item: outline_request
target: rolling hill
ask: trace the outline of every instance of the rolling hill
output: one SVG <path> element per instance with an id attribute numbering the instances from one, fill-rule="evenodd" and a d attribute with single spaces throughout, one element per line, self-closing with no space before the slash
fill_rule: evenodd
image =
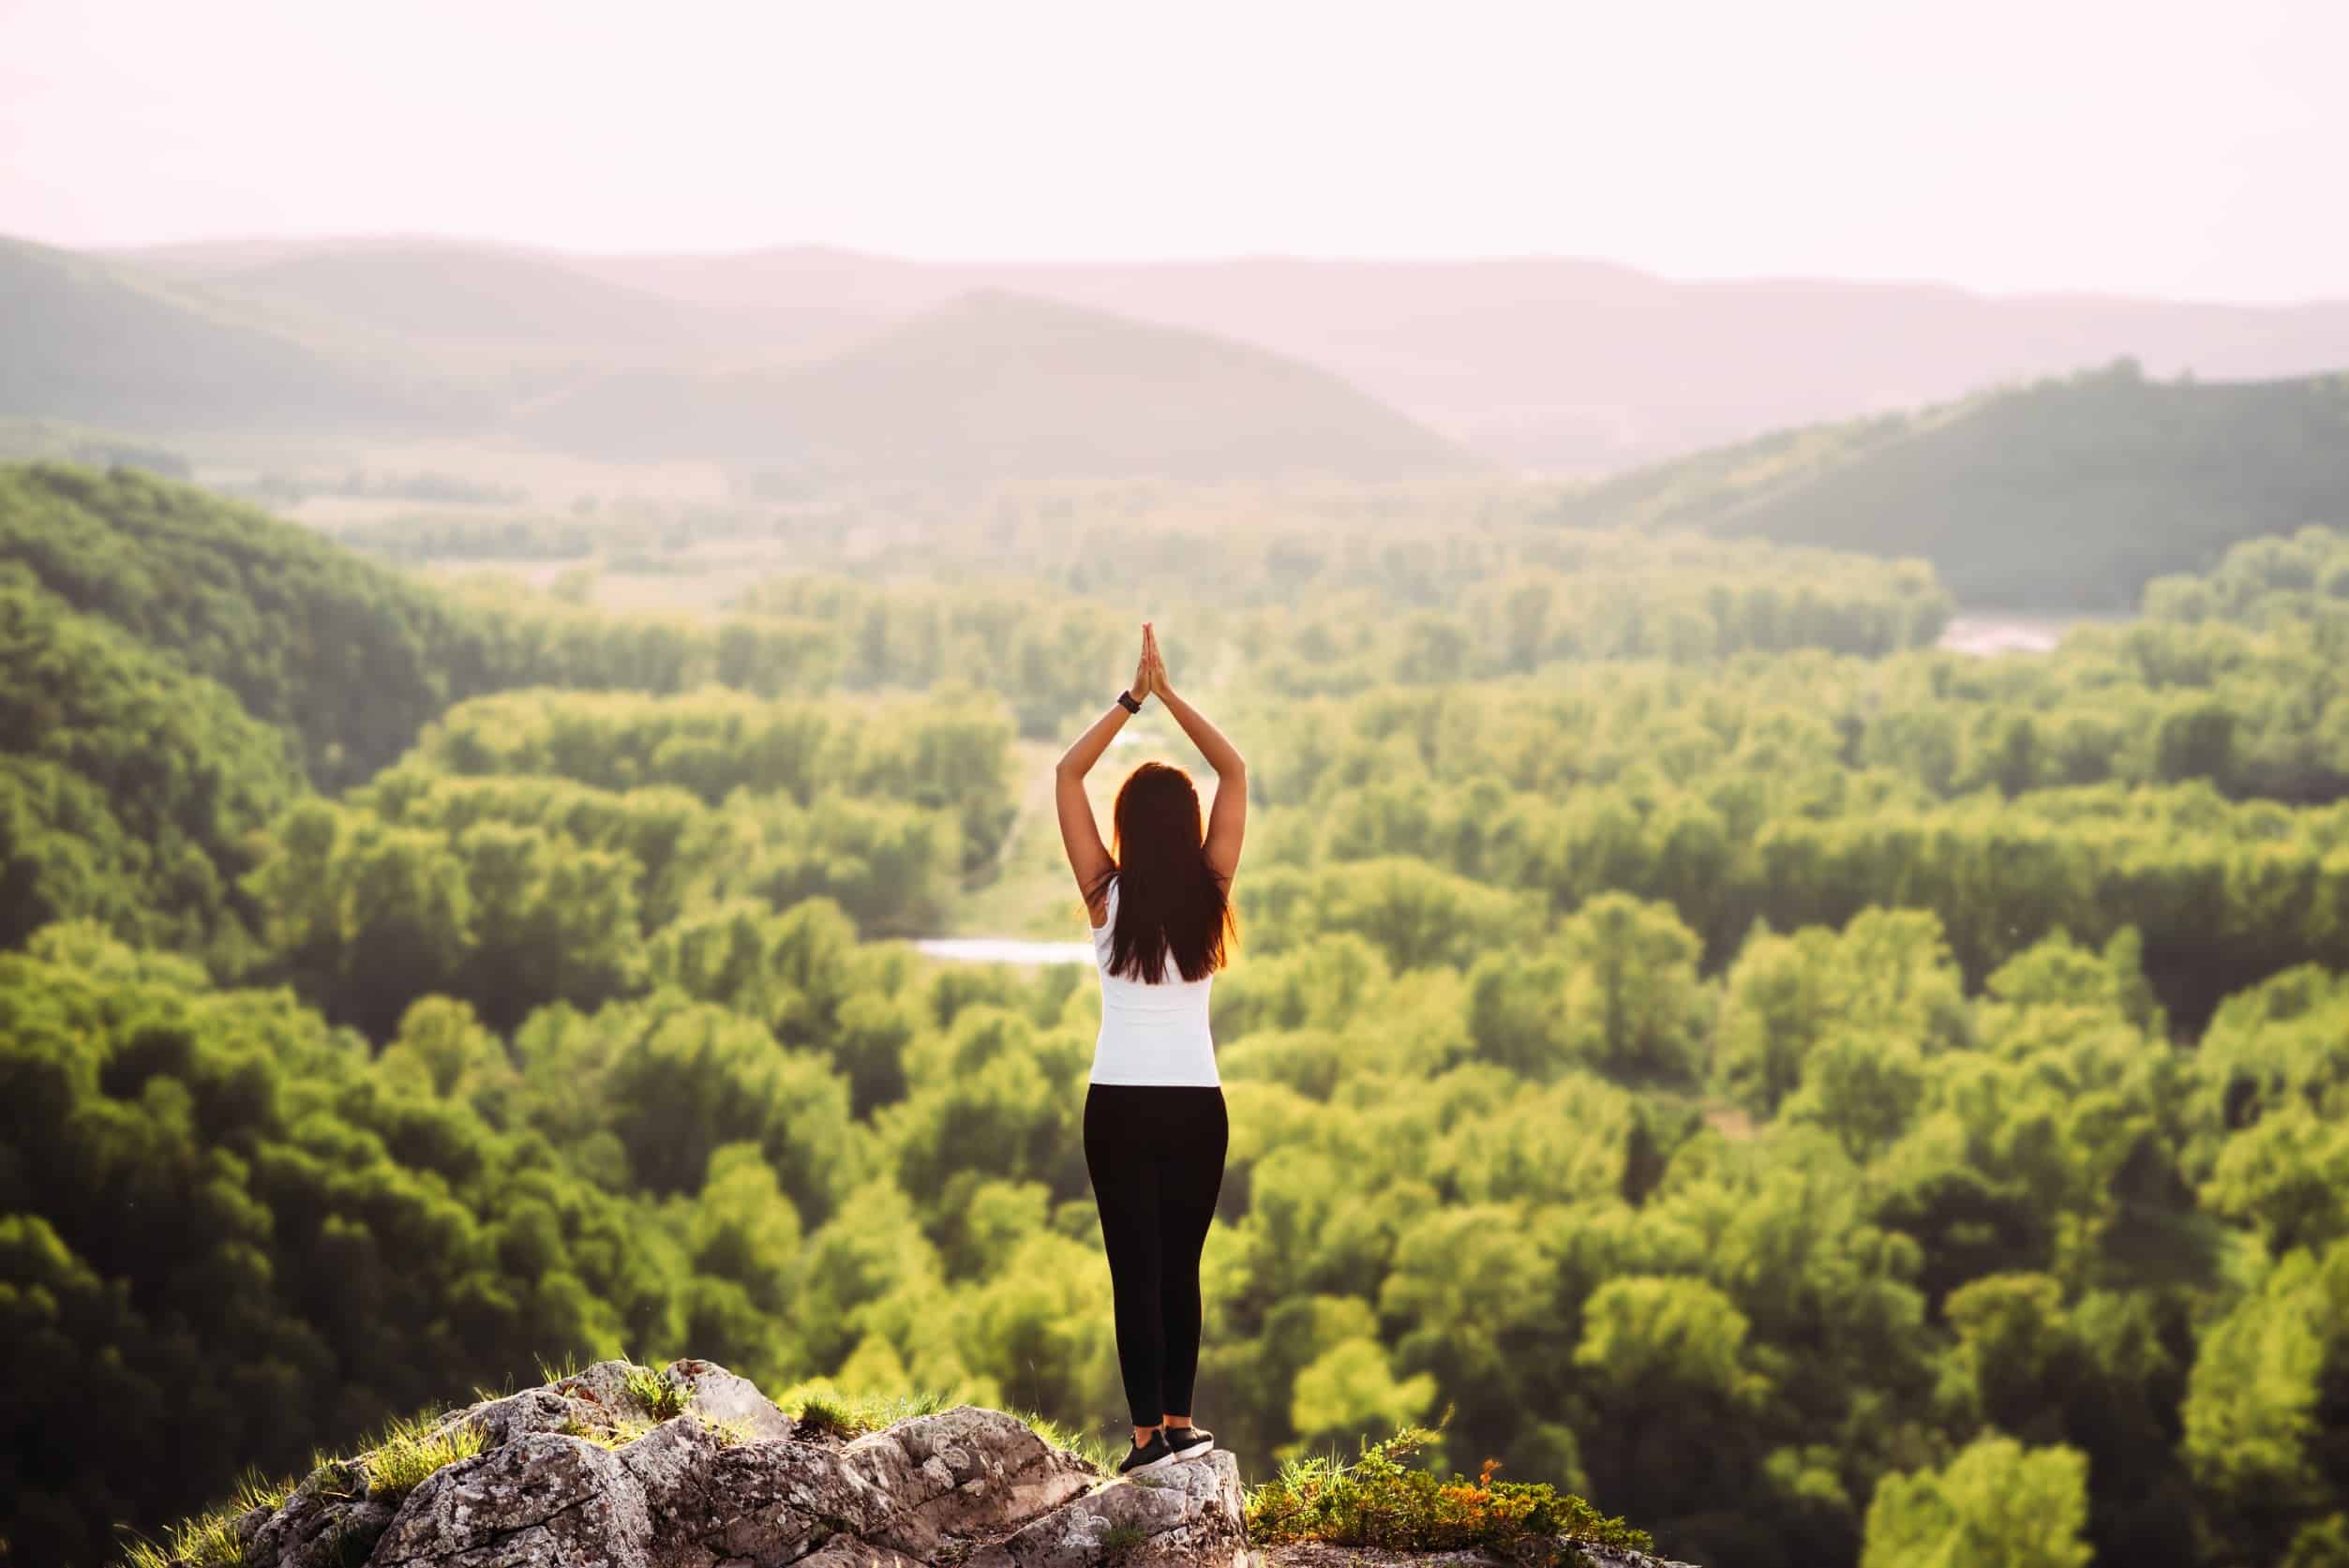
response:
<path id="1" fill-rule="evenodd" d="M 305 427 L 347 423 L 389 426 L 432 426 L 462 411 L 462 400 L 430 394 L 413 366 L 374 361 L 357 345 L 339 354 L 323 348 L 312 336 L 318 327 L 213 291 L 203 284 L 163 279 L 129 267 L 49 247 L 0 238 L 0 412 L 158 431 L 258 425 Z"/>
<path id="2" fill-rule="evenodd" d="M 721 306 L 681 301 L 596 277 L 560 261 L 519 250 L 442 242 L 374 243 L 226 262 L 199 270 L 211 292 L 266 310 L 293 313 L 461 365 L 472 357 L 493 367 L 688 366 L 786 361 L 837 349 L 879 324 L 880 318 L 827 304 Z"/>
<path id="3" fill-rule="evenodd" d="M 1556 514 L 1566 524 L 1672 526 L 1931 560 L 1961 603 L 2021 609 L 2133 609 L 2144 583 L 2164 573 L 2207 569 L 2231 543 L 2309 524 L 2349 522 L 2349 375 L 2230 384 L 2155 381 L 2126 361 L 2106 369 L 1985 395 L 1922 413 L 1788 430 L 1594 485 L 1569 495 Z"/>
<path id="4" fill-rule="evenodd" d="M 516 431 L 537 443 L 611 455 L 697 457 L 799 471 L 814 477 L 916 479 L 954 484 L 1017 478 L 1140 475 L 1212 482 L 1309 473 L 1372 481 L 1461 469 L 1473 461 L 1449 443 L 1316 367 L 1205 334 L 1152 326 L 1060 304 L 985 290 L 922 313 L 836 356 L 810 366 L 733 375 L 616 374 L 518 417 Z"/>

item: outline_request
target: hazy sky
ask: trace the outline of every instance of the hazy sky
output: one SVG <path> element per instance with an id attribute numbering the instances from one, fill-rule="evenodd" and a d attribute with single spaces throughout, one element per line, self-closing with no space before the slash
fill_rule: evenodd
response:
<path id="1" fill-rule="evenodd" d="M 813 241 L 938 258 L 1138 258 L 1264 253 L 1410 257 L 1553 254 L 1610 258 L 1678 276 L 1786 275 L 1944 279 L 1987 290 L 2095 289 L 2239 300 L 2349 295 L 2349 0 L 1783 0 L 1351 4 L 969 0 L 936 5 L 486 0 L 0 0 L 0 231 L 73 246 L 284 233 L 433 232 L 592 249 L 729 249 Z"/>

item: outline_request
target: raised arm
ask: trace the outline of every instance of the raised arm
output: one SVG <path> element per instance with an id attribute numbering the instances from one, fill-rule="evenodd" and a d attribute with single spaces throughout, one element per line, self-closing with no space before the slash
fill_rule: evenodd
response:
<path id="1" fill-rule="evenodd" d="M 1114 702 L 1069 748 L 1055 765 L 1055 806 L 1064 848 L 1080 890 L 1086 903 L 1089 921 L 1098 927 L 1104 914 L 1103 877 L 1113 865 L 1102 839 L 1083 781 L 1130 715 L 1123 703 Z M 1138 703 L 1151 693 L 1149 628 L 1145 622 L 1144 650 L 1130 694 Z"/>
<path id="2" fill-rule="evenodd" d="M 1172 690 L 1153 631 L 1145 623 L 1145 665 L 1152 689 L 1216 773 L 1219 781 L 1209 813 L 1204 848 L 1210 865 L 1228 886 L 1235 875 L 1244 839 L 1247 803 L 1246 766 L 1236 748 L 1200 712 Z"/>

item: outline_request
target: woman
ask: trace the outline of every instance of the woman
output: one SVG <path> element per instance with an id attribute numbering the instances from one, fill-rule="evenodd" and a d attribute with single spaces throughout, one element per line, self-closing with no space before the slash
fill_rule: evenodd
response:
<path id="1" fill-rule="evenodd" d="M 1199 1262 L 1222 1177 L 1229 1127 L 1208 1024 L 1209 990 L 1231 933 L 1230 888 L 1240 856 L 1246 808 L 1245 766 L 1229 741 L 1172 689 L 1148 622 L 1134 684 L 1064 754 L 1056 766 L 1056 805 L 1064 846 L 1089 915 L 1103 1006 L 1084 1114 L 1084 1145 L 1112 1276 L 1116 1343 L 1134 1436 L 1121 1475 L 1210 1452 L 1214 1437 L 1189 1417 L 1202 1318 Z M 1115 854 L 1102 844 L 1083 780 L 1145 696 L 1157 694 L 1217 773 L 1218 784 L 1203 837 L 1198 795 L 1183 769 L 1150 761 L 1138 766 L 1120 787 L 1114 810 Z"/>

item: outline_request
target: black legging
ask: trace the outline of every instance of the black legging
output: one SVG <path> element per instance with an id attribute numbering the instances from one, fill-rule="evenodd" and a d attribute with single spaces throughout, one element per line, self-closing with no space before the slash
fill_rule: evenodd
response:
<path id="1" fill-rule="evenodd" d="M 1096 1083 L 1088 1086 L 1083 1123 L 1084 1151 L 1097 1202 L 1113 1284 L 1116 1347 L 1133 1426 L 1153 1426 L 1167 1414 L 1189 1415 L 1197 1365 L 1202 1318 L 1199 1262 L 1221 1182 L 1228 1140 L 1226 1109 L 1219 1086 Z"/>

